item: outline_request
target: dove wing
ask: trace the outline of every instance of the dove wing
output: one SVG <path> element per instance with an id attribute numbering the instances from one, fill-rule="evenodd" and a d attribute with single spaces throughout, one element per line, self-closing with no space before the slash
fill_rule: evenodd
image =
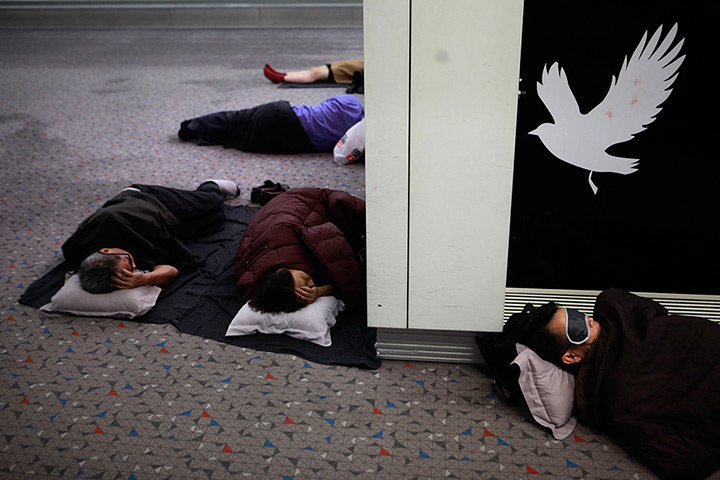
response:
<path id="1" fill-rule="evenodd" d="M 661 110 L 661 106 L 671 93 L 671 87 L 685 56 L 678 56 L 684 40 L 680 40 L 676 45 L 672 47 L 677 31 L 676 23 L 659 46 L 662 25 L 646 44 L 647 31 L 629 60 L 625 59 L 617 80 L 613 77 L 610 88 L 604 100 L 587 115 L 588 119 L 597 135 L 602 135 L 606 147 L 632 139 L 634 135 L 644 130 Z"/>
<path id="2" fill-rule="evenodd" d="M 579 108 L 574 96 L 570 88 L 567 78 L 563 69 L 559 67 L 558 63 L 554 63 L 548 70 L 544 68 L 541 81 L 537 83 L 537 93 L 554 119 L 556 125 L 567 125 L 567 122 L 576 122 L 580 115 Z"/>

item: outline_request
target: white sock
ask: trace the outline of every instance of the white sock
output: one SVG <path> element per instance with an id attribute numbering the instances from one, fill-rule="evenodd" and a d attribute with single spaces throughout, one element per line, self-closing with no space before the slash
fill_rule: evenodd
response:
<path id="1" fill-rule="evenodd" d="M 229 180 L 215 179 L 208 179 L 201 183 L 211 182 L 216 183 L 223 194 L 227 197 L 236 197 L 240 194 L 240 190 L 235 182 Z"/>

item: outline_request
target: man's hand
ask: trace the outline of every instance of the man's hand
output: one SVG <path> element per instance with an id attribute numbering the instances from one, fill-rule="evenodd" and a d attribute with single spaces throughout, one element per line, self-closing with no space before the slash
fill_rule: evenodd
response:
<path id="1" fill-rule="evenodd" d="M 176 268 L 169 265 L 157 265 L 152 272 L 147 273 L 139 272 L 132 272 L 126 269 L 119 269 L 113 275 L 113 282 L 118 289 L 128 289 L 146 285 L 166 286 L 177 276 L 178 272 Z"/>
<path id="2" fill-rule="evenodd" d="M 295 289 L 295 294 L 299 301 L 308 305 L 314 302 L 318 298 L 322 296 L 327 296 L 332 294 L 332 285 L 316 286 L 303 286 Z"/>
<path id="3" fill-rule="evenodd" d="M 131 272 L 125 269 L 119 269 L 113 275 L 113 282 L 118 289 L 129 289 L 138 287 L 147 284 L 144 278 L 145 274 L 141 272 Z"/>

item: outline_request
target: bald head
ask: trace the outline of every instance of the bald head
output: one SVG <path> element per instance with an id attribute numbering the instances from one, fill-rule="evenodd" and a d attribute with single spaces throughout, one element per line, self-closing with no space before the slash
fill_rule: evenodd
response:
<path id="1" fill-rule="evenodd" d="M 546 327 L 549 333 L 564 338 L 566 337 L 565 333 L 566 325 L 566 314 L 564 309 L 559 307 L 552 316 Z"/>
<path id="2" fill-rule="evenodd" d="M 561 357 L 561 362 L 568 365 L 580 362 L 586 358 L 594 341 L 598 336 L 601 329 L 600 325 L 591 317 L 587 317 L 589 333 L 588 339 L 581 344 L 572 344 L 567 337 L 567 311 L 563 308 L 558 308 L 551 318 L 546 327 L 548 332 L 555 337 L 567 343 L 567 348 Z"/>

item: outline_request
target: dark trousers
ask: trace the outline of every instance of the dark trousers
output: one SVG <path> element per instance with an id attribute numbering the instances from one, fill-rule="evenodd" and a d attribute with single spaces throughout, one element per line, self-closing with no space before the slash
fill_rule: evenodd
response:
<path id="1" fill-rule="evenodd" d="M 221 145 L 228 148 L 234 147 L 247 152 L 279 154 L 292 154 L 314 152 L 315 149 L 290 104 L 286 101 L 275 101 L 244 110 L 217 112 L 191 119 L 187 125 L 181 128 L 188 136 L 198 138 L 198 145 Z"/>
<path id="2" fill-rule="evenodd" d="M 186 240 L 206 235 L 215 231 L 221 226 L 225 219 L 223 211 L 224 195 L 215 182 L 204 182 L 195 191 L 171 188 L 157 185 L 148 185 L 136 184 L 132 186 L 158 199 L 178 220 L 180 224 L 172 231 L 173 235 L 182 240 Z"/>

